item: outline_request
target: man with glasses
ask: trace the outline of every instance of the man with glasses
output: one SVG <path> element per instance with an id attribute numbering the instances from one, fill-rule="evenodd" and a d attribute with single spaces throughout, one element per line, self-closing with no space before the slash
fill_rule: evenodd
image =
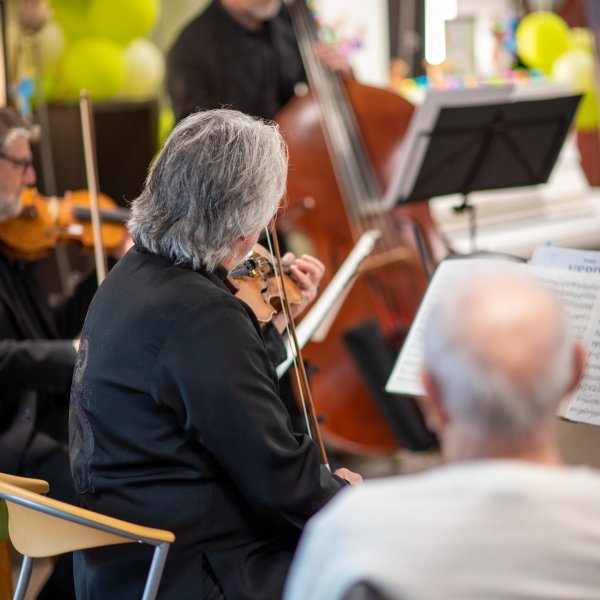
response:
<path id="1" fill-rule="evenodd" d="M 0 247 L 0 472 L 44 479 L 50 482 L 50 496 L 68 502 L 74 501 L 67 446 L 68 398 L 76 353 L 77 337 L 96 287 L 95 273 L 82 280 L 71 297 L 51 308 L 37 278 L 38 263 L 13 258 Z M 22 208 L 21 195 L 24 189 L 35 184 L 36 175 L 32 165 L 31 134 L 25 122 L 11 108 L 0 108 L 0 223 L 19 216 Z M 68 573 L 61 578 L 57 573 L 39 598 L 74 598 L 70 568 L 71 556 L 58 563 L 58 573 L 64 567 Z"/>

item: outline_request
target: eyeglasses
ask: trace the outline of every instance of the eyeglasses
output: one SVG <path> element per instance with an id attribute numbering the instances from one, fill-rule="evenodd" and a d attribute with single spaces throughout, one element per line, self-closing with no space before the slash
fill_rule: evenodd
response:
<path id="1" fill-rule="evenodd" d="M 25 159 L 14 157 L 4 153 L 0 152 L 0 158 L 18 166 L 22 167 L 23 172 L 32 167 L 33 163 L 33 159 Z"/>

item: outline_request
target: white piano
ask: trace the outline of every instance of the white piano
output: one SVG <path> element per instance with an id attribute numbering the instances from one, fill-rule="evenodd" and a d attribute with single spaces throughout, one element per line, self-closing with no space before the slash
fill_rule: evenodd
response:
<path id="1" fill-rule="evenodd" d="M 475 208 L 475 218 L 477 227 L 476 249 L 503 252 L 529 258 L 535 247 L 550 242 L 557 246 L 585 249 L 600 249 L 600 188 L 590 187 L 580 165 L 580 158 L 574 136 L 570 136 L 564 146 L 548 183 L 543 185 L 516 189 L 472 193 L 468 199 Z M 459 253 L 467 253 L 473 250 L 470 235 L 468 212 L 456 213 L 452 207 L 462 204 L 462 196 L 454 195 L 434 199 L 429 203 L 434 220 L 452 248 Z"/>

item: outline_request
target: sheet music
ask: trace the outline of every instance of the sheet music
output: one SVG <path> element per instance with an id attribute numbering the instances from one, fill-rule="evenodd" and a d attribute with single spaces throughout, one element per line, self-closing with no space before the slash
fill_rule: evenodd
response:
<path id="1" fill-rule="evenodd" d="M 570 271 L 591 274 L 600 274 L 600 251 L 584 250 L 558 247 L 550 245 L 535 247 L 529 264 L 536 266 L 566 269 Z"/>
<path id="2" fill-rule="evenodd" d="M 423 344 L 425 327 L 430 313 L 440 297 L 444 296 L 447 290 L 456 285 L 457 280 L 469 273 L 474 269 L 489 267 L 490 263 L 506 265 L 506 261 L 490 259 L 474 259 L 462 260 L 444 260 L 435 272 L 434 278 L 429 286 L 418 310 L 405 342 L 386 385 L 386 392 L 418 396 L 424 394 L 421 378 L 424 348 Z"/>
<path id="3" fill-rule="evenodd" d="M 588 325 L 580 337 L 586 341 L 588 348 L 586 369 L 581 382 L 575 392 L 563 405 L 561 415 L 570 420 L 600 425 L 600 310 L 598 306 L 598 299 L 600 295 L 600 252 L 571 249 L 548 246 L 535 248 L 530 264 L 543 266 L 589 275 L 586 282 L 581 284 L 568 299 L 567 309 L 574 328 L 574 335 L 578 334 L 586 318 Z"/>
<path id="4" fill-rule="evenodd" d="M 586 372 L 582 381 L 575 393 L 569 398 L 562 412 L 567 419 L 600 425 L 600 275 L 592 275 L 568 269 L 543 267 L 527 264 L 520 264 L 494 259 L 467 259 L 445 261 L 440 264 L 428 289 L 386 386 L 388 392 L 409 395 L 422 395 L 424 391 L 419 377 L 423 360 L 423 340 L 425 324 L 435 302 L 452 286 L 456 285 L 458 278 L 472 275 L 475 270 L 497 265 L 506 270 L 512 269 L 533 276 L 560 296 L 564 304 L 573 334 L 577 338 L 585 341 L 590 350 Z"/>

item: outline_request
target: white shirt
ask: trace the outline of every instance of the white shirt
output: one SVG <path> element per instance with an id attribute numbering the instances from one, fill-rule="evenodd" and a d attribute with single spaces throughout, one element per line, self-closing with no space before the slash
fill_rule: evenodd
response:
<path id="1" fill-rule="evenodd" d="M 559 599 L 563 600 L 600 599 L 600 474 L 584 468 L 548 467 L 520 461 L 476 461 L 437 468 L 422 474 L 369 482 L 345 490 L 308 523 L 289 575 L 285 600 L 337 600 L 358 580 L 365 579 L 375 583 L 391 597 L 406 600 Z"/>

